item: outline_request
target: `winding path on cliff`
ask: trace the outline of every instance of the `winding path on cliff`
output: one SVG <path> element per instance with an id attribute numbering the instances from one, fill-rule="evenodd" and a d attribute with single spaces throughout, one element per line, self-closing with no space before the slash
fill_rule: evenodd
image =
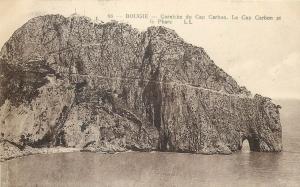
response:
<path id="1" fill-rule="evenodd" d="M 164 82 L 160 81 L 148 80 L 143 80 L 141 81 L 155 83 L 160 84 L 169 85 L 173 86 L 174 85 L 180 86 L 184 86 L 189 88 L 201 90 L 207 91 L 223 95 L 236 97 L 243 98 L 252 98 L 250 97 L 245 95 L 239 94 L 232 94 L 221 91 L 214 90 L 202 87 L 194 86 L 189 84 L 185 84 L 180 82 L 174 81 Z M 128 77 L 112 77 L 95 75 L 91 74 L 92 75 L 82 74 L 78 74 L 72 73 L 74 74 L 69 74 L 72 75 L 75 77 L 77 76 L 91 78 L 97 78 L 113 80 L 119 80 L 117 81 L 125 80 L 136 81 L 140 81 L 142 80 L 140 78 Z"/>
<path id="2" fill-rule="evenodd" d="M 206 88 L 183 83 L 175 81 L 163 82 L 159 81 L 147 80 L 142 80 L 142 81 L 155 83 L 160 84 L 171 85 L 171 86 L 175 85 L 179 86 L 183 86 L 195 89 L 207 91 L 215 93 L 222 95 L 231 96 L 241 98 L 251 98 L 251 96 L 249 96 L 242 94 L 233 94 L 227 93 L 221 90 L 221 91 L 214 90 Z M 116 80 L 126 80 L 141 81 L 141 79 L 140 78 L 128 77 L 111 77 L 95 75 L 91 74 L 92 75 L 82 74 L 77 74 L 73 73 L 69 75 L 75 76 L 88 77 L 93 77 L 105 79 Z M 51 54 L 58 53 L 71 49 L 78 47 L 87 47 L 100 46 L 103 44 L 99 43 L 91 43 L 89 44 L 83 44 L 77 45 L 62 49 L 58 51 L 53 51 L 48 54 Z"/>

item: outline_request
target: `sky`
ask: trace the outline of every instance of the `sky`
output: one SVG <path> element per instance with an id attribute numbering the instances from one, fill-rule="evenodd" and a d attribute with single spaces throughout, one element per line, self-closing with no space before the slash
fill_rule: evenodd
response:
<path id="1" fill-rule="evenodd" d="M 31 18 L 41 15 L 48 14 L 61 14 L 67 17 L 76 12 L 77 14 L 89 17 L 93 20 L 97 19 L 107 22 L 113 19 L 122 22 L 129 23 L 134 27 L 141 31 L 152 25 L 161 25 L 173 29 L 187 42 L 197 46 L 203 47 L 208 54 L 215 63 L 234 78 L 240 85 L 245 86 L 253 93 L 256 93 L 276 99 L 300 99 L 300 1 L 296 0 L 291 1 L 273 1 L 269 0 L 265 1 L 253 1 L 233 0 L 229 1 L 169 0 L 160 1 L 156 0 L 149 1 L 145 0 L 87 0 L 83 1 L 75 0 L 0 0 L 0 47 L 6 42 L 16 29 L 20 27 Z M 192 24 L 185 24 L 183 19 L 177 20 L 171 20 L 173 24 L 161 24 L 156 21 L 164 15 L 180 15 L 185 18 L 186 15 L 193 16 L 191 20 Z M 148 14 L 149 19 L 127 19 L 125 14 Z M 238 16 L 238 20 L 226 19 L 228 20 L 212 19 L 208 19 L 209 15 L 214 16 L 225 16 L 230 19 L 232 15 Z M 271 16 L 278 20 L 255 20 L 255 15 L 262 16 Z M 194 19 L 196 15 L 201 16 L 206 16 L 205 20 Z M 252 20 L 241 20 L 242 15 Z M 113 14 L 113 18 L 107 17 Z M 155 21 L 150 22 L 150 18 Z M 170 19 L 165 19 L 165 21 L 170 21 Z"/>

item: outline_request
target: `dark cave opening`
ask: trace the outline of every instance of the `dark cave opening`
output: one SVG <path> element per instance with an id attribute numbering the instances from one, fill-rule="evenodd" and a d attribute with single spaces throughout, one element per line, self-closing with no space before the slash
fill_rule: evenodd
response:
<path id="1" fill-rule="evenodd" d="M 260 152 L 260 148 L 259 144 L 260 146 L 260 142 L 259 138 L 256 137 L 258 136 L 253 136 L 255 137 L 252 137 L 248 139 L 250 148 L 251 152 L 252 151 Z"/>
<path id="2" fill-rule="evenodd" d="M 244 138 L 243 137 L 242 142 L 240 149 L 243 152 L 260 152 L 260 145 L 259 147 L 260 143 L 259 138 L 256 137 L 258 136 L 253 136 L 251 137 Z"/>

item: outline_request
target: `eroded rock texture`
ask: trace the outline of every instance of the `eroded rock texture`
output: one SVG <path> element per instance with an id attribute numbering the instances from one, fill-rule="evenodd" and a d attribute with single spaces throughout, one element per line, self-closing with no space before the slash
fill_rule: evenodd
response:
<path id="1" fill-rule="evenodd" d="M 272 103 L 270 99 L 257 95 L 253 96 L 245 87 L 240 87 L 233 78 L 216 66 L 203 49 L 184 42 L 175 32 L 163 27 L 150 27 L 144 32 L 140 32 L 128 25 L 113 22 L 102 24 L 93 23 L 88 18 L 75 16 L 67 18 L 59 15 L 48 15 L 32 19 L 15 32 L 2 48 L 0 55 L 0 95 L 1 155 L 2 159 L 29 153 L 33 148 L 56 147 L 70 147 L 82 150 L 110 152 L 132 150 L 150 151 L 151 150 L 200 153 L 229 153 L 241 149 L 242 141 L 248 139 L 252 151 L 282 151 L 281 130 L 278 106 Z"/>

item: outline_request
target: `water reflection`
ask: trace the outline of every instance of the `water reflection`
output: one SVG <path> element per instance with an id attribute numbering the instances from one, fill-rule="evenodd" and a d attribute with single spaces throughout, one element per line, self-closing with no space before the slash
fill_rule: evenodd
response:
<path id="1" fill-rule="evenodd" d="M 189 186 L 208 185 L 221 186 L 225 184 L 237 186 L 260 186 L 264 184 L 275 185 L 287 185 L 292 186 L 300 183 L 299 175 L 300 167 L 297 161 L 300 159 L 299 154 L 279 153 L 246 153 L 242 151 L 231 155 L 201 155 L 178 153 L 138 153 L 138 152 L 114 154 L 76 153 L 66 153 L 47 155 L 35 155 L 9 161 L 1 164 L 2 171 L 8 169 L 7 176 L 1 172 L 2 180 L 9 176 L 9 181 L 14 181 L 11 186 L 27 186 L 33 186 L 36 184 L 52 185 L 93 186 L 139 186 L 147 184 L 153 186 Z"/>

